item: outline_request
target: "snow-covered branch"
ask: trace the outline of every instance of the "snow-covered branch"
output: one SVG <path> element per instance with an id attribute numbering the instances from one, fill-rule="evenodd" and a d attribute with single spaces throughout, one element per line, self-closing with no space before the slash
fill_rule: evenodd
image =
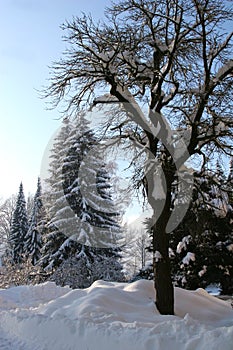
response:
<path id="1" fill-rule="evenodd" d="M 229 61 L 224 64 L 224 65 L 219 68 L 216 74 L 214 80 L 213 78 L 213 82 L 215 86 L 220 83 L 223 79 L 229 75 L 233 76 L 233 60 L 229 60 Z"/>

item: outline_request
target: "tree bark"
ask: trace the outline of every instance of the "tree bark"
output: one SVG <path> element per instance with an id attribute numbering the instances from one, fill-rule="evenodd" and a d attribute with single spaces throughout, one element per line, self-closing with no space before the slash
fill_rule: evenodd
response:
<path id="1" fill-rule="evenodd" d="M 156 292 L 156 300 L 155 304 L 159 312 L 164 315 L 174 315 L 174 288 L 172 283 L 170 262 L 168 248 L 169 250 L 169 234 L 167 234 L 163 228 L 163 232 L 157 223 L 153 233 L 153 240 L 155 240 L 157 249 L 161 254 L 162 258 L 157 261 L 154 261 L 153 267 L 154 271 L 154 285 Z"/>
<path id="2" fill-rule="evenodd" d="M 165 176 L 166 186 L 166 198 L 164 206 L 162 211 L 159 217 L 155 223 L 152 228 L 153 236 L 153 252 L 154 260 L 153 264 L 154 280 L 154 284 L 156 292 L 156 300 L 155 304 L 159 312 L 164 315 L 174 315 L 174 289 L 171 276 L 171 271 L 169 253 L 169 241 L 170 235 L 166 232 L 166 228 L 171 214 L 171 208 L 172 184 L 174 180 L 175 173 L 173 167 L 165 166 L 163 170 Z M 156 257 L 156 252 L 159 252 L 160 257 Z"/>

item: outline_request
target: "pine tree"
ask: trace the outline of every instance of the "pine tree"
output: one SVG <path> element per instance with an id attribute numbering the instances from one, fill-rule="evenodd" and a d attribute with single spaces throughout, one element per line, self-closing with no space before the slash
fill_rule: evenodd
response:
<path id="1" fill-rule="evenodd" d="M 119 249 L 112 246 L 116 246 L 120 232 L 120 227 L 117 221 L 119 215 L 114 209 L 114 205 L 111 195 L 111 187 L 109 181 L 109 177 L 105 169 L 105 164 L 100 154 L 93 148 L 97 142 L 92 131 L 89 128 L 89 124 L 84 116 L 80 116 L 73 124 L 68 136 L 63 142 L 63 151 L 65 151 L 60 158 L 60 163 L 57 167 L 57 176 L 50 178 L 49 182 L 53 184 L 49 191 L 57 190 L 57 196 L 51 208 L 50 212 L 54 213 L 48 224 L 50 231 L 47 236 L 46 248 L 50 243 L 50 256 L 45 259 L 42 257 L 43 266 L 48 269 L 51 268 L 55 271 L 53 277 L 61 284 L 61 275 L 66 282 L 67 273 L 63 270 L 75 265 L 76 267 L 85 265 L 92 276 L 96 274 L 93 272 L 98 270 L 96 267 L 97 262 L 104 268 L 105 272 L 104 277 L 111 276 L 111 278 L 123 278 L 122 267 L 119 261 Z M 54 149 L 53 158 L 58 159 L 56 146 Z M 86 277 L 88 281 L 80 283 L 83 285 L 92 281 L 92 277 Z M 99 279 L 103 273 L 100 272 L 98 276 Z M 77 281 L 71 285 L 77 286 Z"/>
<path id="2" fill-rule="evenodd" d="M 27 233 L 25 237 L 25 242 L 24 247 L 25 255 L 30 258 L 32 264 L 35 265 L 38 261 L 40 259 L 41 253 L 40 251 L 42 246 L 42 238 L 41 236 L 43 232 L 44 220 L 44 215 L 42 199 L 42 194 L 41 183 L 40 178 L 38 178 L 37 189 L 34 199 L 32 213 L 29 224 L 29 228 Z"/>
<path id="3" fill-rule="evenodd" d="M 11 223 L 10 233 L 8 241 L 8 253 L 12 262 L 15 263 L 19 263 L 22 261 L 24 252 L 24 245 L 25 237 L 27 233 L 28 229 L 28 221 L 26 209 L 26 203 L 22 184 L 21 182 L 19 189 L 15 210 L 13 214 L 12 225 Z"/>

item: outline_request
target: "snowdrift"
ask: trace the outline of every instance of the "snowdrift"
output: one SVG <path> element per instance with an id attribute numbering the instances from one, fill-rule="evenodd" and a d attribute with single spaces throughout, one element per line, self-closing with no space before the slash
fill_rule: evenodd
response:
<path id="1" fill-rule="evenodd" d="M 7 350 L 46 350 L 120 350 L 166 350 L 170 348 L 180 350 L 184 349 L 191 350 L 211 348 L 213 350 L 231 350 L 233 341 L 233 310 L 229 304 L 210 295 L 202 289 L 191 291 L 175 288 L 175 316 L 163 316 L 158 313 L 154 304 L 155 294 L 152 281 L 142 280 L 130 284 L 100 281 L 96 281 L 90 288 L 73 290 L 68 287 L 59 287 L 50 282 L 34 286 L 22 286 L 0 291 L 0 350 Z"/>

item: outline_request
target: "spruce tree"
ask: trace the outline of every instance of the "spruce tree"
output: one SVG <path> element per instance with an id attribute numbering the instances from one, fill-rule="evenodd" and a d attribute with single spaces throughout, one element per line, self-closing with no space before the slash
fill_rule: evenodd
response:
<path id="1" fill-rule="evenodd" d="M 97 141 L 92 131 L 89 129 L 88 122 L 82 115 L 77 121 L 73 132 L 67 142 L 68 148 L 67 156 L 65 158 L 63 168 L 63 186 L 66 199 L 74 213 L 79 219 L 79 228 L 77 241 L 89 246 L 110 248 L 117 238 L 113 235 L 119 235 L 119 226 L 117 222 L 117 218 L 118 214 L 115 209 L 111 195 L 111 190 L 110 179 L 105 169 L 106 165 L 100 152 L 96 146 Z M 93 228 L 99 229 L 93 231 Z"/>
<path id="2" fill-rule="evenodd" d="M 95 277 L 101 278 L 122 279 L 123 275 L 121 271 L 122 267 L 119 261 L 119 251 L 116 247 L 120 232 L 120 227 L 117 221 L 119 214 L 114 209 L 114 205 L 111 195 L 111 187 L 103 158 L 97 150 L 92 148 L 98 143 L 93 133 L 89 128 L 89 123 L 83 116 L 79 116 L 72 124 L 68 137 L 63 143 L 63 152 L 57 172 L 59 176 L 48 179 L 53 185 L 50 189 L 52 198 L 54 188 L 58 189 L 56 199 L 52 204 L 50 212 L 54 213 L 49 222 L 48 226 L 50 230 L 47 236 L 45 246 L 51 245 L 50 256 L 46 259 L 42 258 L 43 266 L 48 269 L 52 268 L 54 272 L 53 278 L 62 284 L 61 277 L 67 283 L 66 277 L 69 269 L 74 266 L 79 270 L 79 266 L 86 266 L 86 274 L 81 274 L 86 276 L 86 281 L 81 282 L 80 278 L 73 282 L 72 286 L 77 286 L 78 280 L 81 286 L 91 283 L 93 277 L 98 269 L 95 267 L 99 264 L 99 275 Z M 53 158 L 58 158 L 57 150 L 54 146 Z M 103 205 L 107 206 L 109 210 L 102 209 Z M 105 269 L 105 273 L 101 272 Z"/>
<path id="3" fill-rule="evenodd" d="M 40 178 L 38 178 L 37 189 L 34 199 L 32 213 L 29 224 L 29 228 L 27 233 L 25 237 L 24 251 L 26 256 L 29 257 L 34 266 L 38 261 L 40 259 L 41 253 L 40 251 L 42 246 L 42 238 L 41 236 L 43 232 L 44 220 L 44 215 L 42 199 L 42 194 L 41 183 Z"/>
<path id="4" fill-rule="evenodd" d="M 24 247 L 25 237 L 27 233 L 28 229 L 28 221 L 26 209 L 26 203 L 23 189 L 23 185 L 21 182 L 19 189 L 15 210 L 13 216 L 8 242 L 9 249 L 8 250 L 12 263 L 19 263 L 22 261 L 24 253 Z"/>

